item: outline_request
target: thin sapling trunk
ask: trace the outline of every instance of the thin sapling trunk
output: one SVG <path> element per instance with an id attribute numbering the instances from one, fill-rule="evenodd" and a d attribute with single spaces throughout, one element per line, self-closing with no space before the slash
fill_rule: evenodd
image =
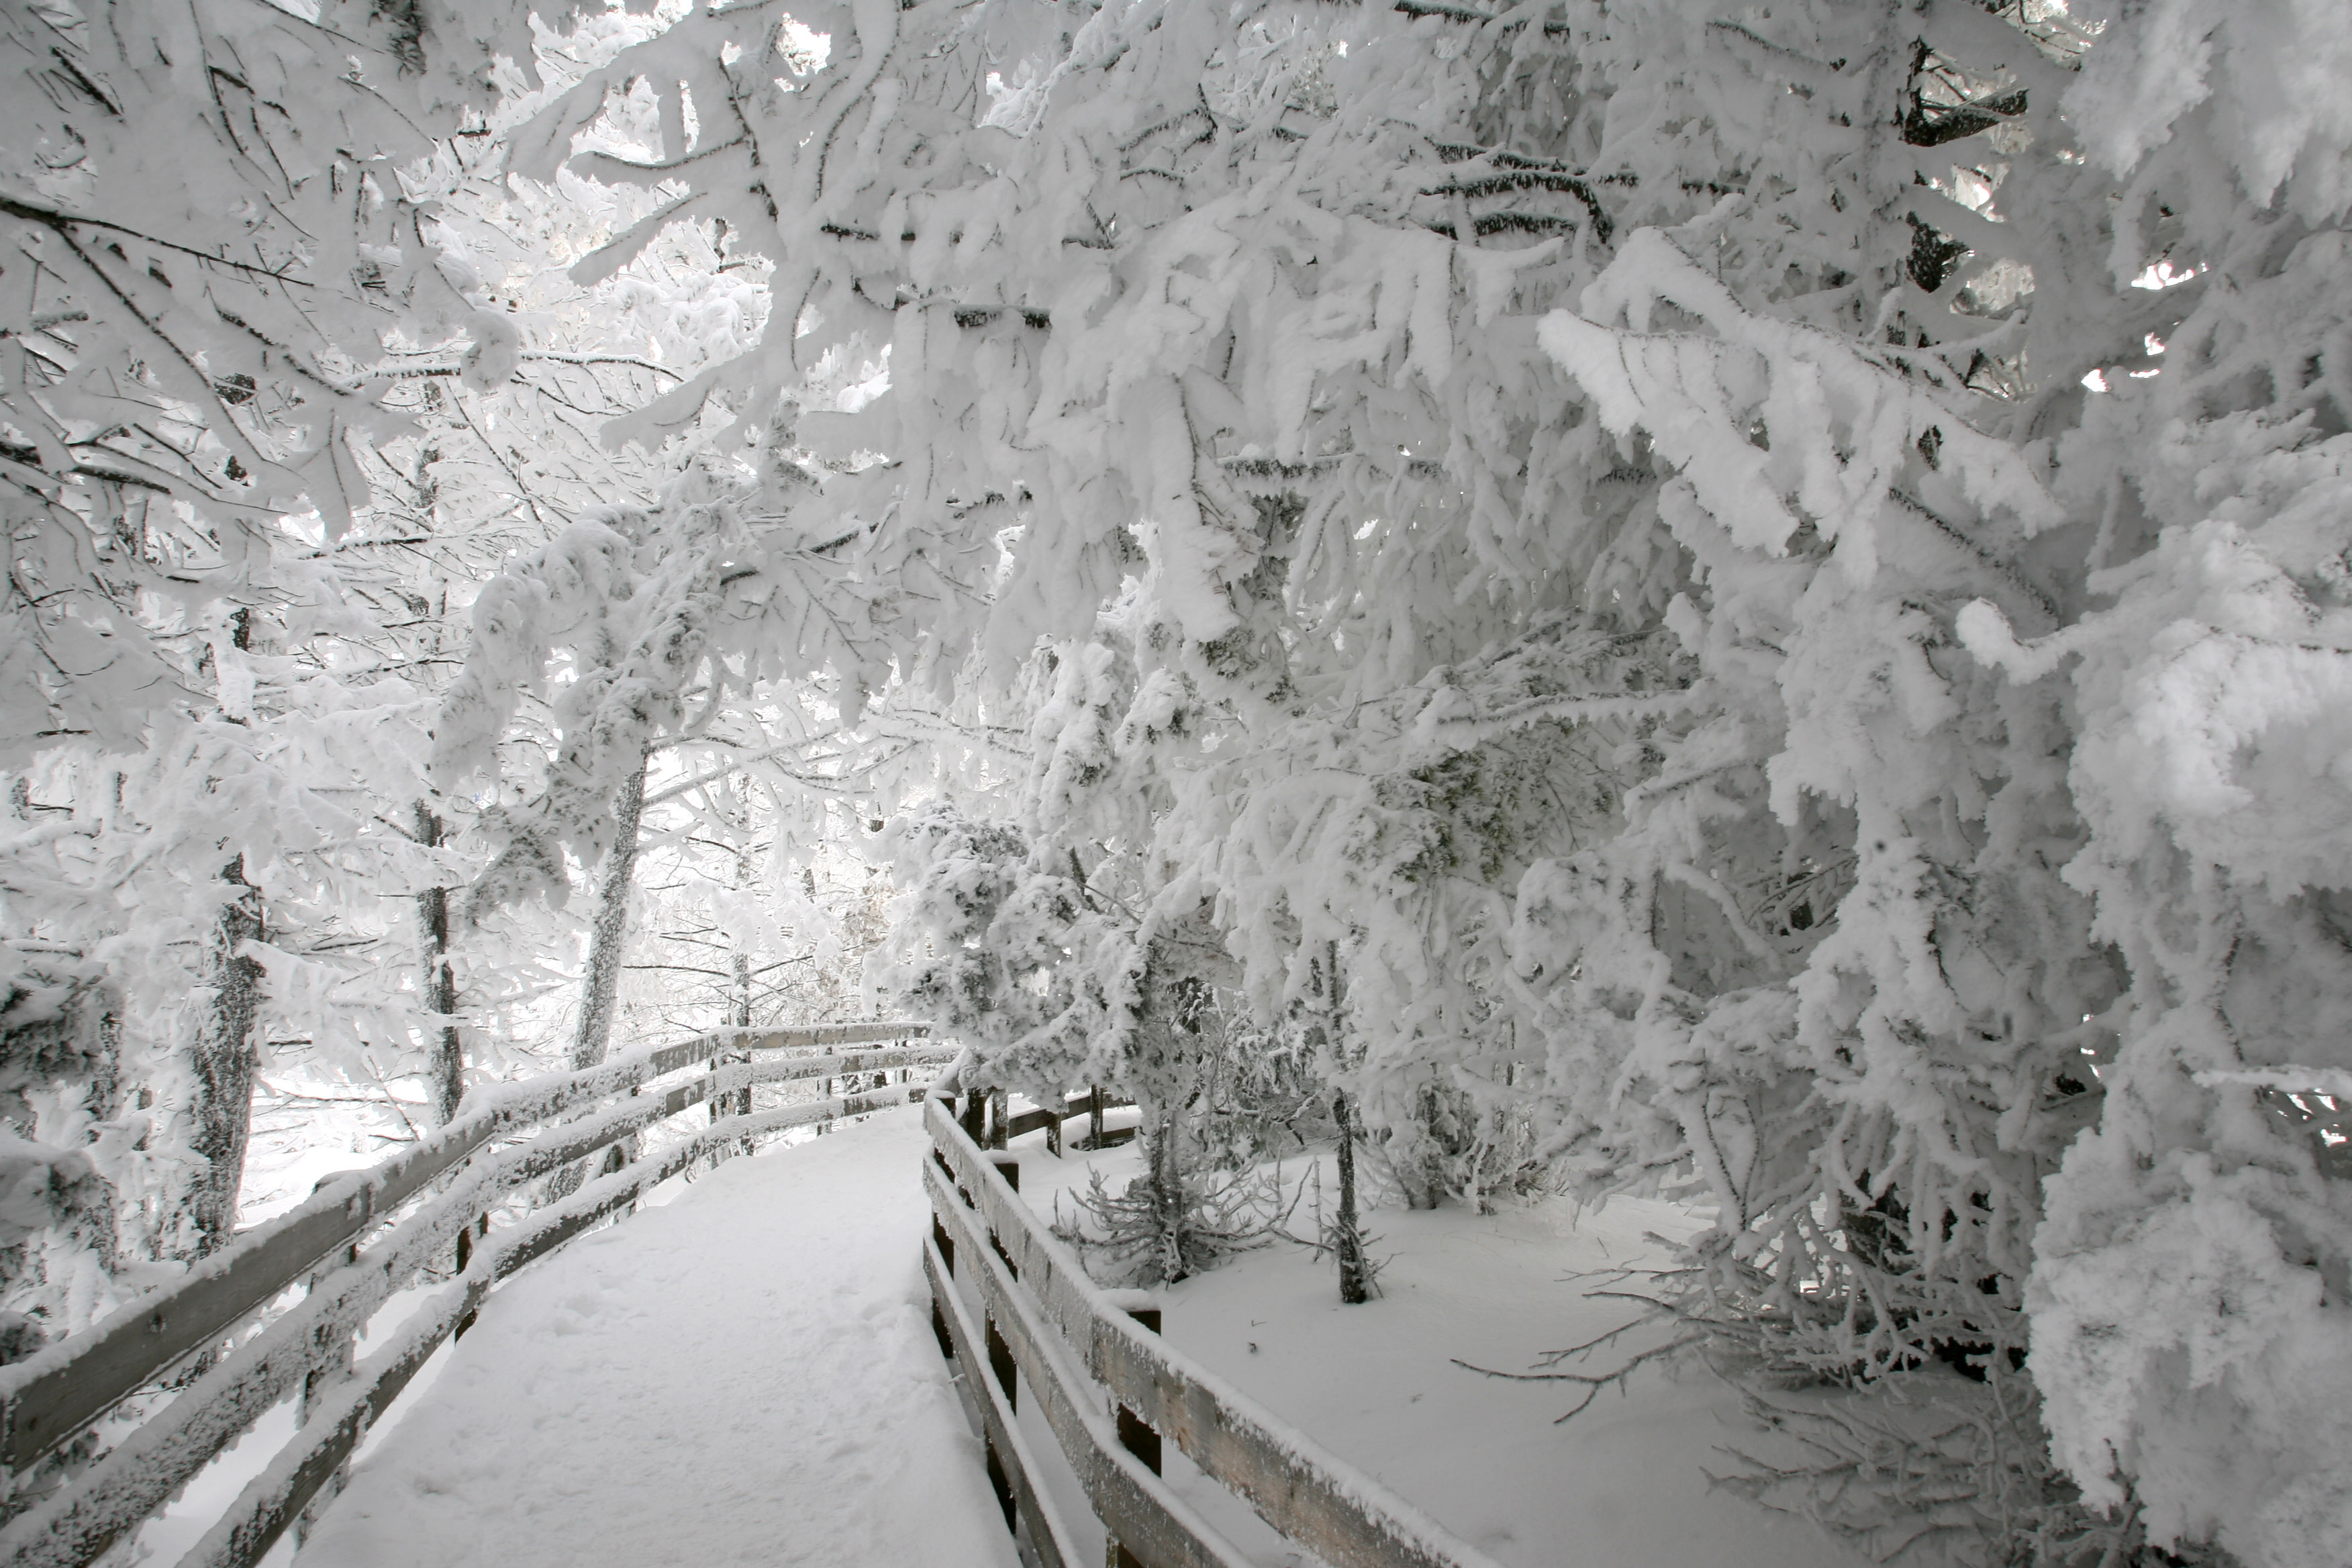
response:
<path id="1" fill-rule="evenodd" d="M 1343 1090 L 1333 1090 L 1333 1111 L 1338 1127 L 1339 1212 L 1331 1226 L 1331 1246 L 1339 1265 L 1339 1293 L 1343 1304 L 1364 1304 L 1369 1299 L 1369 1279 L 1357 1202 L 1355 1162 L 1356 1128 L 1353 1109 Z"/>
<path id="2" fill-rule="evenodd" d="M 1355 1110 L 1345 1092 L 1334 1087 L 1332 1093 L 1333 1113 L 1338 1131 L 1339 1210 L 1328 1238 L 1339 1266 L 1340 1299 L 1344 1304 L 1362 1304 L 1369 1300 L 1370 1276 L 1365 1261 L 1363 1236 L 1359 1215 L 1356 1184 L 1355 1150 L 1357 1132 Z M 1339 1062 L 1343 1031 L 1343 989 L 1336 942 L 1328 946 L 1325 956 L 1330 1008 L 1328 1029 L 1335 1068 Z"/>
<path id="3" fill-rule="evenodd" d="M 637 856 L 646 765 L 644 758 L 625 783 L 615 804 L 616 831 L 599 879 L 580 1021 L 571 1054 L 571 1066 L 576 1070 L 599 1065 L 607 1054 L 626 937 L 626 924 Z"/>
<path id="4" fill-rule="evenodd" d="M 619 978 L 625 952 L 626 926 L 639 844 L 646 763 L 644 757 L 625 782 L 615 804 L 616 831 L 598 881 L 580 1021 L 569 1063 L 575 1071 L 599 1065 L 608 1053 Z M 625 1139 L 608 1147 L 600 1173 L 617 1171 L 631 1158 L 630 1140 Z M 560 1197 L 577 1188 L 583 1167 L 572 1164 L 553 1178 L 553 1194 Z"/>

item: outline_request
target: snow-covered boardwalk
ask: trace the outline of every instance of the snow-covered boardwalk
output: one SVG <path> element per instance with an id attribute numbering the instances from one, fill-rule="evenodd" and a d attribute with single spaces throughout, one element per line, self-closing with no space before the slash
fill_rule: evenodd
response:
<path id="1" fill-rule="evenodd" d="M 762 1158 L 733 1161 L 665 1204 L 578 1242 L 498 1291 L 431 1385 L 364 1456 L 297 1559 L 300 1568 L 445 1568 L 448 1565 L 650 1568 L 654 1565 L 929 1563 L 1011 1568 L 1017 1561 L 930 1327 L 917 1243 L 929 1223 L 918 1170 L 926 1142 L 916 1112 L 901 1109 Z"/>

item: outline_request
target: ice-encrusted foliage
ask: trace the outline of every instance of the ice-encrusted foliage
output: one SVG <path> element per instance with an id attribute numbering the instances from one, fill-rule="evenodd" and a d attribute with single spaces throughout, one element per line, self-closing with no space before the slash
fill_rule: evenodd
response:
<path id="1" fill-rule="evenodd" d="M 573 522 L 480 588 L 473 607 L 473 639 L 464 668 L 443 699 L 434 742 L 433 770 L 446 788 L 500 776 L 499 751 L 527 695 L 545 697 L 554 745 L 524 749 L 539 777 L 524 779 L 520 801 L 487 809 L 480 829 L 501 847 L 473 891 L 478 911 L 530 898 L 567 896 L 566 848 L 593 863 L 612 838 L 614 794 L 656 747 L 712 739 L 720 719 L 756 700 L 768 682 L 846 672 L 826 693 L 842 721 L 855 723 L 862 703 L 858 677 L 874 658 L 856 590 L 833 558 L 842 542 L 813 538 L 778 489 L 811 483 L 787 457 L 761 484 L 720 459 L 696 460 L 656 506 L 608 509 Z M 560 663 L 567 678 L 548 692 L 551 667 Z"/>
<path id="2" fill-rule="evenodd" d="M 249 1092 L 279 1071 L 373 1090 L 418 1068 L 427 1036 L 455 1047 L 438 1099 L 500 1063 L 498 1011 L 541 978 L 488 936 L 437 955 L 464 1029 L 417 983 L 435 890 L 469 880 L 473 858 L 417 839 L 414 825 L 451 812 L 425 778 L 437 679 L 475 581 L 548 531 L 530 504 L 571 502 L 560 479 L 614 474 L 546 408 L 590 412 L 627 384 L 629 363 L 596 352 L 593 309 L 513 287 L 542 264 L 528 240 L 498 246 L 496 187 L 467 179 L 507 88 L 532 63 L 530 19 L 514 8 L 330 4 L 322 6 L 16 5 L 0 18 L 0 229 L 5 236 L 0 505 L 12 542 L 0 648 L 0 929 L 7 1076 L 0 1116 L 72 1198 L 44 1237 L 0 1247 L 0 1310 L 25 1314 L 3 1354 L 82 1327 L 174 1260 L 215 1247 L 235 1221 Z M 713 261 L 685 285 L 638 276 L 640 310 L 614 316 L 643 349 L 652 321 L 684 363 L 713 327 L 666 320 L 657 300 L 729 292 Z M 592 201 L 574 216 L 582 232 L 605 222 Z M 36 1215 L 37 1181 L 10 1178 Z"/>
<path id="3" fill-rule="evenodd" d="M 2341 1443 L 2294 1443 L 2340 1418 L 2346 1268 L 2332 1023 L 2343 1002 L 2334 739 L 2339 727 L 2347 128 L 2324 79 L 2344 47 L 2323 7 L 1643 3 L 1371 9 L 992 2 L 795 12 L 830 47 L 821 59 L 760 6 L 679 24 L 567 99 L 533 156 L 550 163 L 632 76 L 680 84 L 702 131 L 640 169 L 590 154 L 580 172 L 649 185 L 668 179 L 778 269 L 766 345 L 692 390 L 791 402 L 812 365 L 887 363 L 879 396 L 803 416 L 904 676 L 963 682 L 1029 714 L 1027 761 L 900 830 L 920 976 L 1003 1080 L 1049 1090 L 1138 1052 L 1159 953 L 1217 948 L 1183 978 L 1235 996 L 1355 1091 L 1408 1194 L 1475 1193 L 1540 1158 L 1592 1184 L 1702 1192 L 1722 1205 L 1710 1286 L 1790 1363 L 1851 1382 L 1943 1360 L 1973 1373 L 2026 1360 L 2061 1466 L 2091 1508 L 2143 1507 L 2148 1541 L 2210 1540 L 2263 1564 L 2341 1560 Z"/>
<path id="4" fill-rule="evenodd" d="M 1578 0 L 1501 8 L 1081 0 L 753 2 L 583 26 L 565 85 L 512 136 L 521 198 L 588 203 L 602 247 L 562 246 L 580 290 L 691 251 L 652 379 L 677 384 L 607 429 L 644 446 L 731 429 L 676 487 L 539 529 L 475 605 L 476 649 L 436 729 L 446 779 L 509 762 L 491 898 L 520 894 L 602 847 L 617 783 L 776 689 L 940 765 L 831 787 L 878 816 L 907 900 L 892 958 L 906 995 L 974 1046 L 975 1087 L 1129 1086 L 1166 1154 L 1239 1053 L 1307 1068 L 1346 1093 L 1408 1200 L 1477 1199 L 1538 1177 L 1710 1198 L 1721 1221 L 1691 1258 L 1696 1308 L 1760 1364 L 1843 1383 L 2023 1373 L 2039 1399 L 1998 1398 L 1999 1509 L 1944 1499 L 1989 1561 L 2203 1543 L 2268 1568 L 2351 1557 L 2352 1232 L 2345 1175 L 2346 738 L 2352 277 L 2342 19 L 2321 4 Z M 205 526 L 221 485 L 326 485 L 341 435 L 392 408 L 354 349 L 258 347 L 299 286 L 413 303 L 454 387 L 474 387 L 518 346 L 378 172 L 354 169 L 330 239 L 290 250 L 262 207 L 259 256 L 308 268 L 299 285 L 56 212 L 115 176 L 42 103 L 134 140 L 131 88 L 163 79 L 77 13 L 45 8 L 22 36 L 25 171 L 7 221 L 78 267 L 28 295 L 6 458 L 37 479 L 18 525 L 20 618 L 53 658 L 142 592 L 211 605 L 248 535 Z M 257 726 L 236 644 L 214 638 L 219 702 L 156 746 L 157 783 L 270 811 L 240 866 L 309 865 L 345 830 L 322 790 L 240 784 L 243 750 L 311 731 Z M 117 792 L 22 799 L 8 857 L 115 853 L 101 817 L 142 801 L 142 773 Z M 446 107 L 435 38 L 476 49 L 474 23 L 375 7 L 370 37 Z M 226 929 L 215 840 L 190 839 L 167 942 Z M 105 680 L 25 676 L 42 725 L 113 725 Z M 191 680 L 205 661 L 163 647 L 158 611 L 108 670 Z M 467 484 L 539 508 L 514 446 L 480 439 Z M 309 23 L 253 13 L 238 47 L 284 66 Z M 213 363 L 122 348 L 140 322 L 109 300 L 170 307 L 156 331 Z M 103 369 L 164 418 L 109 424 L 89 398 Z M 310 114 L 352 82 L 284 68 L 285 101 Z M 196 508 L 134 516 L 133 490 Z M 339 191 L 325 162 L 291 197 Z"/>
<path id="5" fill-rule="evenodd" d="M 2341 1392 L 2352 1383 L 2352 1209 L 2340 1095 L 2352 1089 L 2341 1026 L 2352 993 L 2346 905 L 2348 796 L 2338 767 L 2352 691 L 2352 630 L 2343 585 L 2352 507 L 2342 403 L 2286 395 L 2287 408 L 2230 406 L 2292 385 L 2242 369 L 2272 355 L 2291 374 L 2311 363 L 2293 342 L 2352 299 L 2340 234 L 2274 236 L 2273 286 L 2302 293 L 2315 267 L 2334 272 L 2315 322 L 2210 291 L 2175 336 L 2163 375 L 2109 395 L 2061 450 L 2096 476 L 2102 448 L 2133 453 L 2098 478 L 2110 519 L 2104 566 L 2089 582 L 2105 604 L 2051 636 L 2022 639 L 1988 606 L 1973 606 L 1960 625 L 1970 649 L 2031 690 L 2063 690 L 2077 716 L 2068 783 L 2089 833 L 2063 876 L 2096 903 L 2095 935 L 2119 952 L 2132 983 L 2105 1014 L 2103 1115 L 2051 1184 L 2026 1301 L 2056 1455 L 2102 1503 L 2136 1480 L 2158 1538 L 2214 1534 L 2249 1561 L 2320 1564 L 2352 1548 L 2341 1468 Z"/>
<path id="6" fill-rule="evenodd" d="M 0 663 L 0 758 L 11 763 L 66 735 L 135 745 L 146 715 L 179 673 L 168 649 L 151 641 L 144 595 L 186 604 L 240 591 L 268 554 L 270 517 L 308 501 L 333 536 L 370 498 L 354 442 L 388 437 L 404 426 L 400 379 L 382 363 L 386 340 L 404 332 L 446 347 L 473 384 L 495 384 L 511 364 L 517 332 L 463 260 L 439 250 L 431 210 L 403 184 L 404 169 L 488 102 L 495 57 L 530 61 L 529 26 L 510 8 L 331 0 L 306 11 L 211 0 L 164 9 L 118 0 L 9 6 L 0 33 L 0 229 L 10 282 L 0 314 L 7 345 L 0 391 L 0 509 L 11 538 Z"/>
<path id="7" fill-rule="evenodd" d="M 2155 1544 L 2212 1540 L 2250 1562 L 2315 1564 L 2341 1558 L 2352 1526 L 2329 1438 L 2344 1388 L 2345 1196 L 2333 1155 L 2334 1019 L 2347 994 L 2327 773 L 2284 760 L 2333 753 L 2342 656 L 2329 620 L 2343 534 L 2341 432 L 2347 412 L 2328 353 L 2345 306 L 2336 144 L 2321 121 L 2244 94 L 2275 41 L 2256 28 L 2189 37 L 2174 11 L 2111 19 L 2079 86 L 2037 90 L 2070 50 L 1927 29 L 1937 60 L 2021 90 L 1988 97 L 1987 122 L 2036 109 L 1975 204 L 2008 235 L 1912 213 L 1968 243 L 1968 273 L 2006 254 L 2032 267 L 2013 373 L 1986 338 L 1966 358 L 1881 307 L 1866 334 L 1834 342 L 1741 264 L 1772 244 L 1743 226 L 1750 195 L 1675 228 L 1637 235 L 1544 338 L 1612 429 L 1643 436 L 1696 581 L 1670 621 L 1699 657 L 1743 743 L 1677 758 L 1628 799 L 1629 835 L 1536 900 L 1522 887 L 1523 965 L 1580 966 L 1548 1005 L 1570 1004 L 1566 1082 L 1609 1083 L 1612 1102 L 1577 1116 L 1608 1162 L 1680 1148 L 1737 1218 L 1725 1260 L 1767 1264 L 1749 1288 L 1802 1361 L 1845 1373 L 1875 1359 L 2030 1353 L 2055 1459 L 2095 1509 L 2138 1506 Z M 2199 115 L 2116 151 L 2111 47 L 2192 81 Z M 1648 838 L 1753 914 L 1700 952 L 1672 950 L 1713 922 L 1660 906 L 1658 868 L 1618 859 Z M 1772 974 L 1769 889 L 1740 876 L 1736 853 L 1776 847 L 1812 929 L 1832 892 L 1835 925 Z M 2122 174 L 2112 232 L 2090 235 L 2052 199 Z M 1715 796 L 1685 816 L 1664 783 Z"/>

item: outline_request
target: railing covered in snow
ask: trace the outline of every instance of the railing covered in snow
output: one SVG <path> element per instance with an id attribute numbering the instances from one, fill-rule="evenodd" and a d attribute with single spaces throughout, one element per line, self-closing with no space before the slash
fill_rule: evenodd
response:
<path id="1" fill-rule="evenodd" d="M 922 1098 L 910 1071 L 950 1060 L 953 1048 L 927 1043 L 928 1023 L 878 1022 L 784 1029 L 728 1029 L 572 1073 L 502 1086 L 415 1146 L 373 1168 L 331 1180 L 295 1210 L 245 1233 L 175 1282 L 128 1304 L 94 1326 L 0 1372 L 0 1465 L 16 1502 L 56 1482 L 0 1531 L 0 1566 L 75 1568 L 90 1562 L 158 1510 L 197 1472 L 289 1392 L 300 1400 L 299 1431 L 184 1560 L 181 1568 L 247 1568 L 336 1480 L 360 1438 L 445 1340 L 464 1332 L 494 1285 L 704 1157 L 728 1158 L 764 1135 Z M 390 1298 L 454 1260 L 454 1276 L 406 1315 L 386 1342 L 354 1366 L 355 1337 Z M 753 1085 L 824 1079 L 824 1098 L 754 1110 Z M 710 1120 L 634 1159 L 636 1136 L 704 1103 Z M 534 1180 L 571 1170 L 601 1150 L 601 1169 L 569 1188 L 559 1175 L 530 1209 Z M 108 1416 L 134 1394 L 157 1403 L 135 1423 Z M 667 1085 L 656 1081 L 708 1062 L 709 1071 Z M 513 1221 L 492 1229 L 493 1208 Z"/>
<path id="2" fill-rule="evenodd" d="M 960 1124 L 950 1098 L 935 1095 L 923 1110 L 933 1149 L 924 1173 L 935 1223 L 922 1248 L 942 1351 L 960 1363 L 981 1425 L 991 1474 L 1024 1559 L 1041 1568 L 1087 1568 L 1016 1419 L 1022 1389 L 1027 1390 L 1108 1534 L 1114 1568 L 1246 1568 L 1252 1563 L 1161 1479 L 1162 1439 L 1170 1439 L 1200 1470 L 1240 1497 L 1278 1532 L 1336 1568 L 1495 1568 L 1492 1560 L 1159 1339 L 1160 1313 L 1135 1292 L 1107 1291 L 1088 1279 L 1076 1258 L 1018 1196 L 1018 1163 L 982 1147 L 984 1120 L 971 1104 Z M 1083 1101 L 1030 1116 L 1045 1126 L 1082 1112 Z M 957 1282 L 960 1268 L 979 1297 L 978 1315 Z M 992 1119 L 1011 1132 L 1029 1118 L 1003 1119 Z"/>

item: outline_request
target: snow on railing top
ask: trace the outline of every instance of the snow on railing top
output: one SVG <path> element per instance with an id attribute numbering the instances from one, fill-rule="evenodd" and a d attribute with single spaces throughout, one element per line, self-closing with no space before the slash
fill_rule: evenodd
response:
<path id="1" fill-rule="evenodd" d="M 0 1371 L 0 1467 L 19 1474 L 181 1357 L 202 1347 L 490 1140 L 549 1119 L 575 1105 L 618 1095 L 700 1060 L 739 1050 L 841 1046 L 925 1037 L 929 1021 L 879 1021 L 771 1029 L 726 1029 L 622 1057 L 585 1070 L 505 1084 L 470 1098 L 457 1119 L 411 1149 L 373 1167 L 333 1179 L 295 1209 L 237 1237 L 223 1251 L 194 1263 L 184 1276 L 128 1303 L 98 1323 Z"/>

